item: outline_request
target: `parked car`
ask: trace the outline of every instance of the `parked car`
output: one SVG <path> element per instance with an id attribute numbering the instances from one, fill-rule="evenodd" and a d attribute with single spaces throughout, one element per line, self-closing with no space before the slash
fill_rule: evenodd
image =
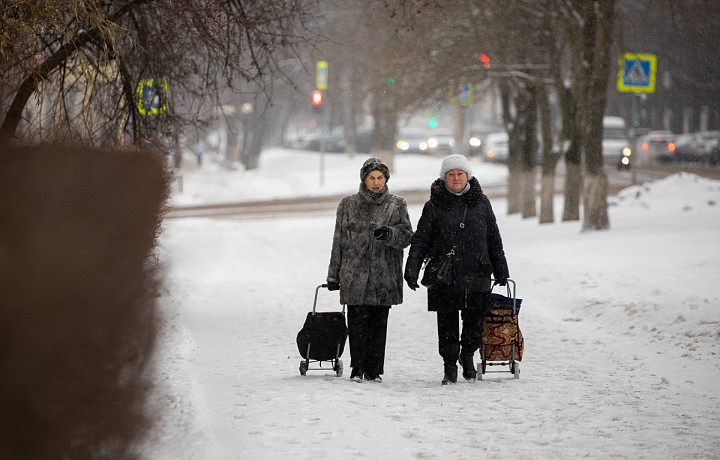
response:
<path id="1" fill-rule="evenodd" d="M 451 131 L 438 129 L 433 131 L 427 141 L 428 150 L 430 153 L 446 155 L 452 153 L 455 142 L 454 137 Z"/>
<path id="2" fill-rule="evenodd" d="M 720 161 L 719 155 L 720 143 L 720 131 L 706 131 L 697 133 L 697 136 L 694 151 L 698 161 L 716 164 Z"/>
<path id="3" fill-rule="evenodd" d="M 344 153 L 347 147 L 347 143 L 344 131 L 344 127 L 339 126 L 328 132 L 316 131 L 306 138 L 306 144 L 303 148 L 309 150 L 320 151 L 322 147 L 326 153 L 327 152 Z"/>
<path id="4" fill-rule="evenodd" d="M 641 141 L 640 145 L 642 161 L 644 164 L 653 163 L 665 163 L 674 161 L 675 157 L 675 152 L 674 136 L 672 132 L 668 131 L 651 131 L 640 139 Z"/>
<path id="5" fill-rule="evenodd" d="M 687 162 L 692 162 L 697 161 L 695 154 L 695 145 L 698 136 L 693 133 L 687 133 L 685 134 L 681 134 L 675 137 L 674 142 L 674 157 L 676 161 Z"/>
<path id="6" fill-rule="evenodd" d="M 507 132 L 497 132 L 488 134 L 482 147 L 483 157 L 485 161 L 494 162 L 507 162 L 509 149 L 508 144 L 509 138 Z"/>
<path id="7" fill-rule="evenodd" d="M 606 116 L 603 120 L 602 155 L 604 164 L 609 165 L 615 165 L 619 168 L 629 168 L 631 164 L 632 154 L 632 150 L 627 128 L 624 119 L 620 117 Z"/>
<path id="8" fill-rule="evenodd" d="M 408 129 L 399 133 L 395 145 L 395 151 L 401 153 L 426 153 L 428 149 L 427 139 L 428 139 L 426 131 L 412 129 Z"/>

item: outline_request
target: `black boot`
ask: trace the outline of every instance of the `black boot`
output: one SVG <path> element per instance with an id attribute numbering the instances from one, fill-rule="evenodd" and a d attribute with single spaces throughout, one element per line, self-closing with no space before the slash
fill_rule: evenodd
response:
<path id="1" fill-rule="evenodd" d="M 350 379 L 359 382 L 363 380 L 364 371 L 360 368 L 352 368 Z"/>
<path id="2" fill-rule="evenodd" d="M 467 380 L 476 380 L 477 376 L 477 371 L 474 364 L 473 357 L 474 353 L 463 353 L 460 360 L 463 368 L 463 377 Z"/>
<path id="3" fill-rule="evenodd" d="M 447 362 L 444 366 L 444 376 L 442 382 L 443 385 L 451 384 L 455 384 L 457 381 L 457 365 L 453 363 L 454 364 L 447 364 Z"/>

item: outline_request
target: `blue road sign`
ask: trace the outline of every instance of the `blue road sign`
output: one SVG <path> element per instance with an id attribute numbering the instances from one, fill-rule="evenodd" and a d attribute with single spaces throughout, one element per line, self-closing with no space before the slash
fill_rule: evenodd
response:
<path id="1" fill-rule="evenodd" d="M 655 90 L 655 85 L 657 66 L 657 59 L 655 55 L 626 53 L 619 60 L 619 64 L 617 84 L 618 90 L 622 92 L 638 92 L 653 93 Z"/>

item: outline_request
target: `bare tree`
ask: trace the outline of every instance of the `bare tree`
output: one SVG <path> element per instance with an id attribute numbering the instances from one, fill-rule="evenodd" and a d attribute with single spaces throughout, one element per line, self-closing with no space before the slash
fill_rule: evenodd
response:
<path id="1" fill-rule="evenodd" d="M 564 148 L 566 168 L 563 221 L 580 220 L 580 199 L 584 198 L 583 230 L 609 229 L 609 220 L 607 212 L 607 180 L 603 167 L 601 142 L 602 136 L 602 121 L 607 99 L 607 84 L 610 61 L 609 47 L 611 43 L 615 17 L 615 0 L 603 2 L 563 1 L 547 1 L 545 11 L 551 18 L 547 32 L 551 34 L 553 46 L 548 46 L 551 74 L 560 103 L 562 125 L 560 145 Z M 581 170 L 584 158 L 585 170 Z"/>
<path id="2" fill-rule="evenodd" d="M 24 135 L 28 142 L 30 130 L 18 130 L 31 97 L 38 94 L 38 103 L 52 104 L 50 115 L 41 122 L 63 127 L 69 136 L 99 143 L 107 140 L 108 133 L 122 133 L 134 140 L 145 138 L 170 139 L 185 126 L 202 122 L 211 107 L 217 105 L 221 90 L 241 80 L 258 82 L 258 88 L 264 89 L 264 75 L 280 71 L 276 55 L 279 50 L 293 50 L 313 34 L 305 28 L 315 10 L 316 2 L 300 0 L 273 2 L 233 0 L 186 1 L 151 0 L 96 1 L 59 0 L 44 3 L 45 8 L 18 2 L 2 9 L 1 25 L 10 24 L 10 29 L 26 33 L 0 35 L 0 45 L 3 51 L 1 79 L 5 88 L 0 101 L 4 117 L 0 130 L 0 136 L 5 140 Z M 151 116 L 140 113 L 136 88 L 143 79 L 167 83 L 167 111 Z M 81 100 L 84 109 L 79 111 L 73 108 L 79 102 L 72 92 L 92 95 Z M 91 117 L 95 129 L 87 129 Z M 37 118 L 28 121 L 40 124 Z"/>

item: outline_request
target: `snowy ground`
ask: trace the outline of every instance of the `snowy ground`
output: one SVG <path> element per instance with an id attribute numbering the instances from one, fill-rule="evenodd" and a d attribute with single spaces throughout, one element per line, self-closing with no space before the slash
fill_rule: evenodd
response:
<path id="1" fill-rule="evenodd" d="M 720 458 L 720 183 L 685 173 L 627 189 L 610 202 L 611 231 L 581 233 L 579 222 L 544 225 L 505 214 L 505 200 L 493 200 L 518 296 L 524 299 L 520 322 L 526 343 L 520 380 L 507 373 L 486 374 L 486 380 L 441 387 L 442 362 L 436 350 L 435 315 L 426 311 L 425 292 L 405 290 L 405 303 L 391 308 L 384 382 L 356 383 L 328 372 L 298 373 L 300 357 L 294 339 L 312 305 L 315 286 L 325 281 L 335 214 L 255 220 L 186 219 L 165 221 L 161 257 L 167 268 L 166 290 L 161 300 L 167 321 L 159 346 L 156 407 L 159 424 L 144 454 L 150 459 L 453 459 L 486 458 L 538 459 L 613 458 Z M 358 171 L 366 156 L 326 155 L 324 186 L 319 185 L 318 154 L 273 149 L 264 154 L 258 172 L 226 171 L 207 162 L 201 170 L 188 165 L 183 174 L 183 192 L 174 195 L 173 204 L 263 199 L 280 196 L 355 193 L 359 182 Z M 440 159 L 407 155 L 396 159 L 396 172 L 388 183 L 393 192 L 429 186 L 436 177 Z M 503 167 L 472 162 L 482 184 L 503 182 L 506 174 Z M 317 308 L 326 311 L 339 309 L 337 293 L 321 290 Z M 408 210 L 415 227 L 422 207 L 413 204 Z M 349 350 L 342 356 L 349 370 Z"/>

